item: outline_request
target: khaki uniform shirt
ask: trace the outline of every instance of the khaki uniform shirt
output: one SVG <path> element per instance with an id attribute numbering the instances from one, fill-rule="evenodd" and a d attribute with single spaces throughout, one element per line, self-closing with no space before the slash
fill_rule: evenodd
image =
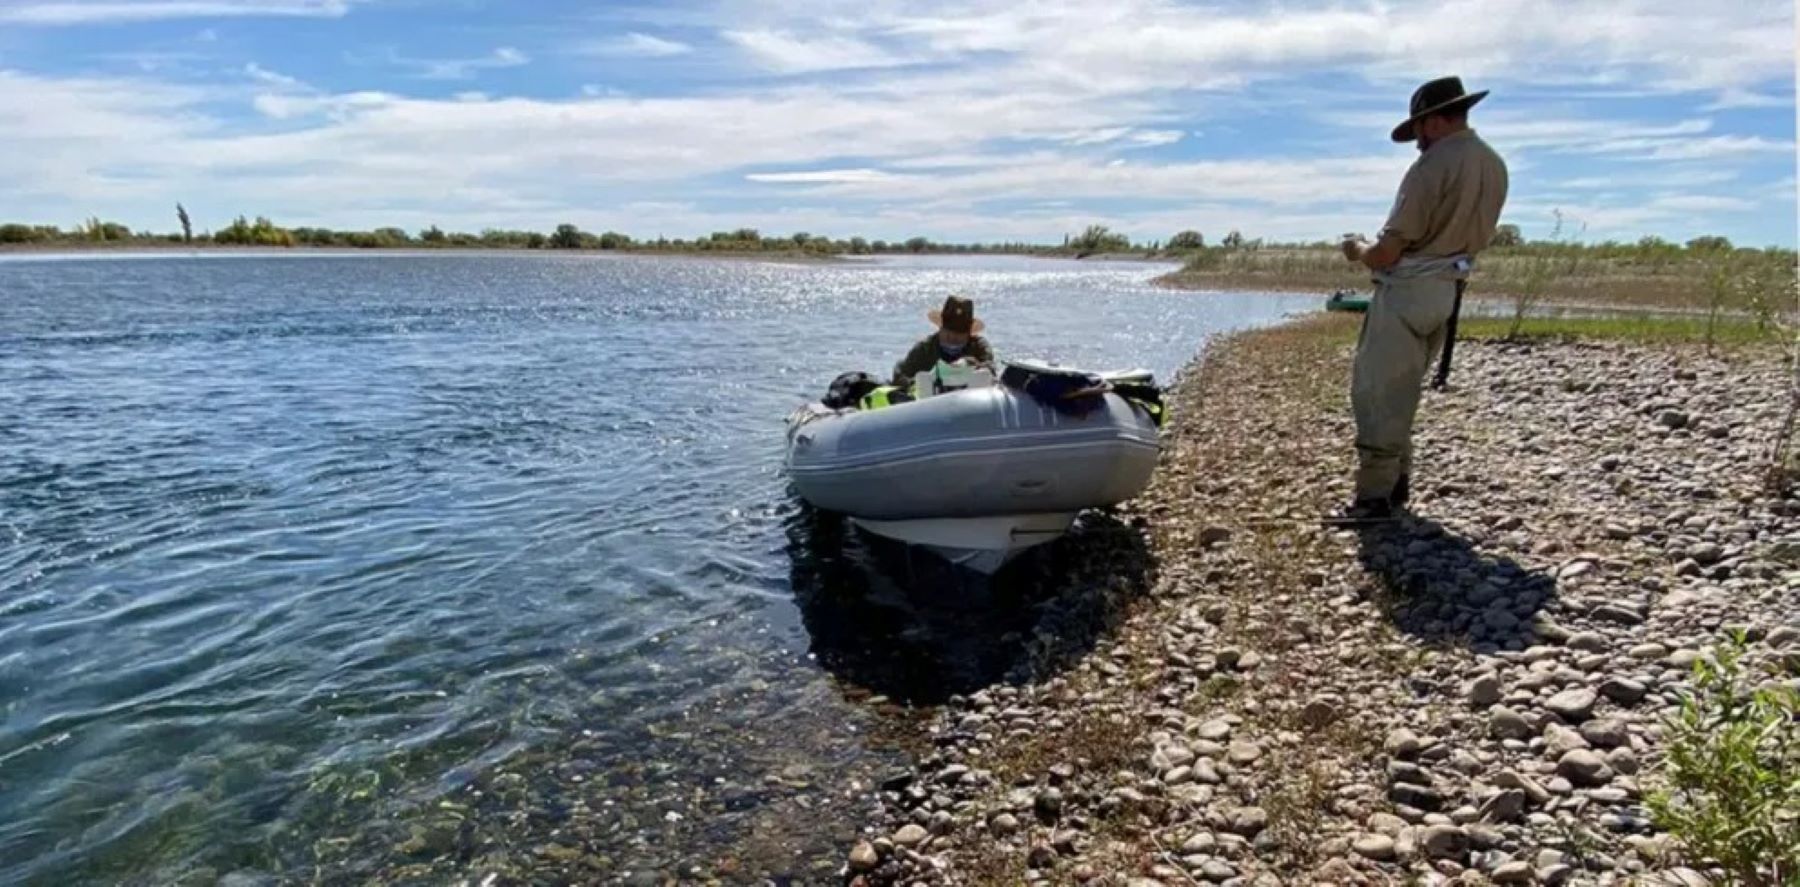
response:
<path id="1" fill-rule="evenodd" d="M 1433 144 L 1412 165 L 1403 180 L 1382 236 L 1397 236 L 1403 244 L 1403 255 L 1431 258 L 1464 254 L 1473 256 L 1488 246 L 1493 238 L 1508 189 L 1508 171 L 1501 157 L 1470 129 L 1453 134 Z"/>
<path id="2" fill-rule="evenodd" d="M 899 386 L 910 385 L 915 374 L 934 369 L 941 357 L 936 333 L 917 342 L 894 368 L 892 384 Z M 984 337 L 972 335 L 961 356 L 971 362 L 992 367 L 994 360 L 991 349 Z"/>

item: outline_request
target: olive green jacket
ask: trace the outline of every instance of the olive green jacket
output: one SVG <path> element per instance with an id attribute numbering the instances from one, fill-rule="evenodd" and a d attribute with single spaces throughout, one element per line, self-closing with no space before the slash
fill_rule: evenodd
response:
<path id="1" fill-rule="evenodd" d="M 909 386 L 917 373 L 934 369 L 941 358 L 937 335 L 933 333 L 915 344 L 906 355 L 894 367 L 892 384 L 899 386 Z M 968 344 L 962 352 L 962 358 L 976 364 L 990 367 L 994 366 L 994 355 L 987 341 L 983 336 L 975 335 L 970 337 Z"/>

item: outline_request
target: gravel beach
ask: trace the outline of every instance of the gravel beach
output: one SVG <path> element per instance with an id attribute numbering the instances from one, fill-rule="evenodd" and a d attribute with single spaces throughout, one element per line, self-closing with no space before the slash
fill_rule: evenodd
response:
<path id="1" fill-rule="evenodd" d="M 845 854 L 843 876 L 858 884 L 1557 884 L 1704 883 L 1704 868 L 1653 827 L 1644 798 L 1657 787 L 1665 721 L 1691 679 L 1691 666 L 1735 627 L 1748 630 L 1751 662 L 1800 674 L 1800 500 L 1772 498 L 1761 473 L 1787 401 L 1787 366 L 1774 348 L 1709 356 L 1700 348 L 1581 342 L 1461 342 L 1451 389 L 1428 394 L 1421 412 L 1411 517 L 1373 531 L 1326 529 L 1316 519 L 1347 496 L 1352 455 L 1347 386 L 1355 321 L 1320 317 L 1221 340 L 1176 387 L 1162 465 L 1152 490 L 1118 516 L 1149 536 L 1151 588 L 1077 665 L 1039 680 L 955 697 L 929 720 L 930 751 L 882 784 L 875 814 Z"/>

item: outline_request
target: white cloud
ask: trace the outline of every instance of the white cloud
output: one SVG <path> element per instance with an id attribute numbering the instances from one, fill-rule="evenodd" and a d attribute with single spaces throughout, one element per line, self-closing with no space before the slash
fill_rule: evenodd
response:
<path id="1" fill-rule="evenodd" d="M 0 5 L 0 23 L 48 26 L 62 26 L 149 21 L 171 19 L 269 16 L 276 17 L 340 17 L 349 10 L 349 0 L 143 0 L 104 2 L 81 2 L 77 0 L 63 0 L 63 2 L 23 2 Z"/>
<path id="2" fill-rule="evenodd" d="M 1757 204 L 1753 201 L 1737 197 L 1693 194 L 1695 195 L 1666 195 L 1655 198 L 1650 202 L 1649 206 L 1674 212 L 1697 212 L 1704 213 L 1745 211 L 1755 209 Z"/>
<path id="3" fill-rule="evenodd" d="M 893 181 L 899 177 L 874 169 L 851 169 L 800 171 L 772 173 L 752 173 L 745 176 L 748 181 L 763 183 L 788 184 L 846 184 Z"/>
<path id="4" fill-rule="evenodd" d="M 1180 130 L 1136 130 L 1127 137 L 1127 141 L 1131 146 L 1145 148 L 1158 147 L 1177 143 L 1185 137 L 1185 133 Z"/>
<path id="5" fill-rule="evenodd" d="M 743 50 L 760 66 L 780 74 L 797 74 L 841 70 L 889 67 L 907 64 L 907 60 L 893 55 L 877 46 L 859 39 L 830 35 L 802 37 L 783 31 L 759 30 L 744 31 L 734 30 L 723 33 L 726 39 Z"/>
<path id="6" fill-rule="evenodd" d="M 1715 159 L 1750 154 L 1785 154 L 1792 157 L 1797 146 L 1793 140 L 1776 140 L 1755 136 L 1742 136 L 1722 135 L 1700 139 L 1695 139 L 1678 142 L 1650 143 L 1642 145 L 1643 153 L 1636 155 L 1639 159 L 1658 160 L 1686 160 Z"/>
<path id="7" fill-rule="evenodd" d="M 259 83 L 279 89 L 292 90 L 306 90 L 310 88 L 297 78 L 271 71 L 253 62 L 245 65 L 244 72 L 248 76 Z"/>
<path id="8" fill-rule="evenodd" d="M 1702 110 L 1709 112 L 1740 109 L 1772 108 L 1791 107 L 1794 103 L 1794 98 L 1792 94 L 1785 96 L 1766 94 L 1745 89 L 1731 88 L 1725 90 L 1713 101 L 1704 106 Z"/>
<path id="9" fill-rule="evenodd" d="M 517 49 L 509 46 L 501 46 L 484 56 L 462 59 L 418 59 L 392 55 L 389 60 L 396 65 L 414 70 L 417 78 L 430 80 L 463 80 L 472 78 L 482 71 L 517 67 L 529 64 L 531 58 Z"/>
<path id="10" fill-rule="evenodd" d="M 86 211 L 141 201 L 161 217 L 169 197 L 199 191 L 300 224 L 406 224 L 410 218 L 541 227 L 567 217 L 588 226 L 686 233 L 735 224 L 852 233 L 1047 239 L 1092 220 L 1156 237 L 1185 226 L 1309 238 L 1373 224 L 1410 156 L 1383 141 L 1421 71 L 1462 70 L 1473 87 L 1497 89 L 1477 123 L 1514 165 L 1516 205 L 1526 212 L 1568 200 L 1611 224 L 1696 224 L 1766 186 L 1766 159 L 1792 147 L 1792 130 L 1745 129 L 1745 114 L 1666 119 L 1666 108 L 1791 95 L 1792 48 L 1768 37 L 1791 34 L 1792 6 L 1765 0 L 1694 7 L 1674 0 L 1620 0 L 1602 8 L 1537 0 L 1400 0 L 1348 5 L 1332 0 L 1202 7 L 1170 0 L 1123 0 L 1099 6 L 1005 0 L 718 0 L 719 6 L 648 10 L 578 51 L 617 58 L 678 58 L 702 75 L 704 89 L 682 95 L 685 79 L 632 98 L 602 84 L 546 87 L 579 96 L 557 101 L 494 90 L 426 100 L 389 76 L 328 94 L 256 65 L 243 69 L 251 83 L 193 91 L 150 80 L 49 77 L 0 71 L 0 157 L 0 202 Z M 419 77 L 454 80 L 531 61 L 505 46 L 475 59 L 383 59 Z M 1354 141 L 1306 125 L 1319 115 L 1364 129 Z M 346 4 L 220 2 L 216 6 L 343 8 Z M 704 52 L 658 34 L 706 34 Z M 1445 41 L 1443 21 L 1482 22 Z M 248 118 L 230 103 L 245 101 L 261 116 Z"/>
<path id="11" fill-rule="evenodd" d="M 666 58 L 684 55 L 692 52 L 693 47 L 685 43 L 636 32 L 631 32 L 621 37 L 589 42 L 581 45 L 578 50 L 584 54 L 612 58 Z"/>
<path id="12" fill-rule="evenodd" d="M 1656 184 L 1661 187 L 1691 188 L 1717 185 L 1738 180 L 1739 174 L 1733 170 L 1719 169 L 1681 169 L 1659 173 L 1656 178 Z M 1558 188 L 1584 190 L 1616 190 L 1635 183 L 1616 176 L 1583 176 L 1555 181 L 1554 186 Z"/>

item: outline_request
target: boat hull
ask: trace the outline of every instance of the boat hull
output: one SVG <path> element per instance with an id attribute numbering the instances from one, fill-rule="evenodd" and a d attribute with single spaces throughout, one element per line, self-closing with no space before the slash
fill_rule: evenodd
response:
<path id="1" fill-rule="evenodd" d="M 798 495 L 817 508 L 846 515 L 870 532 L 929 547 L 973 569 L 990 572 L 1021 552 L 1063 534 L 1081 509 L 1114 505 L 1136 496 L 1147 486 L 1157 462 L 1159 446 L 1156 424 L 1145 411 L 1111 392 L 1097 397 L 1092 409 L 1078 415 L 1053 409 L 1014 389 L 999 386 L 954 392 L 912 403 L 865 412 L 828 410 L 814 404 L 790 419 L 787 471 Z"/>

